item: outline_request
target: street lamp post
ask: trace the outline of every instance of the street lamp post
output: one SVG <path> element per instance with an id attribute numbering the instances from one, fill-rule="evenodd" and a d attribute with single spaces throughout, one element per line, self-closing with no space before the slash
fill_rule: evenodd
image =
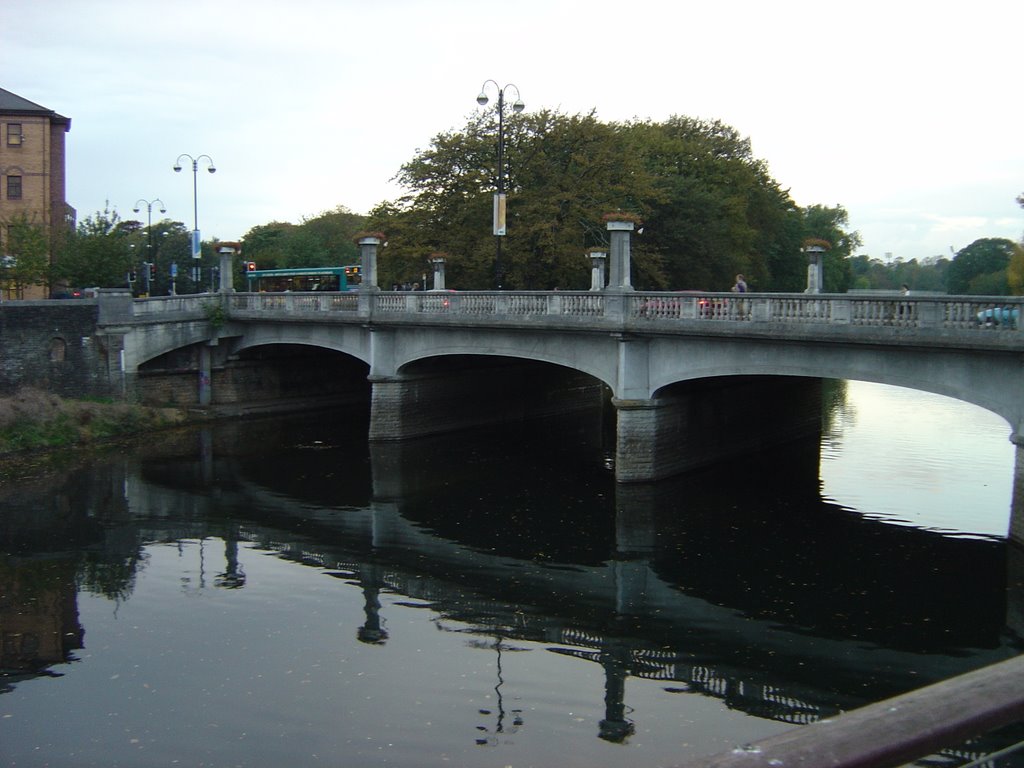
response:
<path id="1" fill-rule="evenodd" d="M 515 88 L 516 98 L 512 105 L 513 112 L 520 113 L 524 110 L 525 106 L 521 99 L 518 88 L 513 84 L 507 84 L 503 87 L 499 87 L 496 81 L 489 79 L 484 81 L 476 102 L 484 107 L 489 101 L 486 91 L 488 84 L 492 84 L 497 90 L 498 96 L 497 109 L 498 123 L 497 161 L 497 191 L 494 197 L 493 214 L 493 232 L 496 237 L 495 279 L 497 290 L 502 290 L 503 276 L 501 258 L 502 239 L 506 231 L 506 205 L 504 155 L 504 122 L 505 90 Z"/>
<path id="2" fill-rule="evenodd" d="M 199 271 L 199 260 L 201 256 L 200 234 L 198 226 L 197 189 L 197 174 L 199 162 L 205 158 L 208 172 L 212 174 L 217 172 L 212 159 L 209 155 L 203 154 L 196 157 L 184 153 L 179 155 L 173 168 L 174 172 L 180 172 L 182 168 L 182 161 L 184 157 L 191 161 L 193 174 L 193 191 L 194 225 L 192 236 L 193 280 L 196 285 L 200 282 Z"/>
<path id="3" fill-rule="evenodd" d="M 137 200 L 133 209 L 134 213 L 139 213 L 141 209 L 140 204 L 144 204 L 147 209 L 147 249 L 146 258 L 143 264 L 143 268 L 145 288 L 145 292 L 148 296 L 151 290 L 150 281 L 150 264 L 154 263 L 152 228 L 151 216 L 153 206 L 159 202 L 159 213 L 166 213 L 164 203 L 158 198 L 151 201 L 143 199 Z"/>

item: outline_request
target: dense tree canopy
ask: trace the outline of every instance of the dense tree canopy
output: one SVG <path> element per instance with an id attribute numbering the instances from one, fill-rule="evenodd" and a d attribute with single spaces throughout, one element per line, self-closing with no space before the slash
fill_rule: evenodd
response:
<path id="1" fill-rule="evenodd" d="M 1016 244 L 1005 238 L 982 238 L 972 243 L 958 252 L 952 261 L 947 276 L 947 287 L 950 293 L 961 294 L 992 295 L 1004 295 L 1009 293 L 1007 269 L 1015 252 Z"/>
<path id="2" fill-rule="evenodd" d="M 642 220 L 633 239 L 633 284 L 640 289 L 728 289 L 736 273 L 743 272 L 754 290 L 804 290 L 807 264 L 799 248 L 806 236 L 827 237 L 836 244 L 834 290 L 845 290 L 849 274 L 840 264 L 859 243 L 856 233 L 846 233 L 846 211 L 819 207 L 810 214 L 801 211 L 751 152 L 750 142 L 726 124 L 676 116 L 665 122 L 601 123 L 593 114 L 569 116 L 546 110 L 510 116 L 505 123 L 506 189 L 508 193 L 508 229 L 501 242 L 503 286 L 512 289 L 587 288 L 590 282 L 587 249 L 609 243 L 602 215 L 616 210 L 634 214 Z M 478 112 L 463 130 L 441 134 L 400 169 L 397 178 L 411 193 L 371 212 L 368 228 L 387 232 L 389 244 L 380 261 L 381 284 L 416 279 L 433 253 L 447 255 L 449 285 L 466 289 L 494 288 L 497 245 L 492 229 L 492 196 L 496 188 L 496 129 L 493 111 Z"/>
<path id="3" fill-rule="evenodd" d="M 930 257 L 922 260 L 912 259 L 908 261 L 897 259 L 888 262 L 862 255 L 851 258 L 849 263 L 852 275 L 851 288 L 862 290 L 884 290 L 895 291 L 906 285 L 915 293 L 946 293 L 946 276 L 952 260 L 942 257 Z"/>
<path id="4" fill-rule="evenodd" d="M 68 282 L 71 287 L 79 286 L 114 287 L 127 285 L 127 274 L 133 269 L 134 258 L 132 234 L 138 231 L 138 222 L 123 222 L 117 212 L 107 205 L 103 211 L 99 211 L 78 222 L 76 230 L 69 233 L 67 241 L 56 267 L 58 277 Z"/>
<path id="5" fill-rule="evenodd" d="M 305 218 L 300 224 L 273 222 L 252 228 L 244 237 L 244 260 L 256 262 L 259 269 L 294 267 L 313 267 L 354 264 L 359 262 L 358 250 L 352 237 L 363 227 L 364 217 L 353 213 L 341 205 L 337 208 L 314 217 Z"/>
<path id="6" fill-rule="evenodd" d="M 1007 269 L 1007 280 L 1010 293 L 1014 295 L 1020 295 L 1024 294 L 1024 244 L 1017 243 L 1014 247 Z"/>

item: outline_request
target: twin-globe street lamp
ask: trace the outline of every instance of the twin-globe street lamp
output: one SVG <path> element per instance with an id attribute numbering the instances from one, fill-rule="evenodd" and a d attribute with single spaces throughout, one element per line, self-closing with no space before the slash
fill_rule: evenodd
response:
<path id="1" fill-rule="evenodd" d="M 506 205 L 504 159 L 504 99 L 505 89 L 515 88 L 516 98 L 512 105 L 513 112 L 520 113 L 526 108 L 519 94 L 518 87 L 513 84 L 507 84 L 502 88 L 493 80 L 489 79 L 484 81 L 476 102 L 484 107 L 489 101 L 486 91 L 488 84 L 493 84 L 498 94 L 497 112 L 498 120 L 497 167 L 497 192 L 494 197 L 493 212 L 493 232 L 496 237 L 495 281 L 497 290 L 502 290 L 503 275 L 501 261 L 501 248 L 502 238 L 506 232 Z"/>
<path id="2" fill-rule="evenodd" d="M 182 159 L 186 158 L 192 162 L 193 180 L 194 226 L 192 235 L 193 280 L 196 285 L 200 284 L 199 261 L 201 254 L 200 234 L 198 226 L 197 201 L 197 173 L 199 162 L 205 158 L 208 172 L 212 174 L 216 171 L 212 158 L 204 153 L 195 158 L 188 154 L 179 155 L 173 168 L 174 172 L 180 172 L 182 168 Z"/>
<path id="3" fill-rule="evenodd" d="M 153 206 L 159 202 L 159 213 L 167 213 L 163 201 L 158 198 L 151 201 L 143 199 L 137 200 L 132 212 L 139 213 L 141 209 L 139 204 L 144 204 L 147 209 L 147 253 L 143 265 L 145 292 L 148 296 L 151 290 L 152 267 L 155 263 L 153 250 L 152 223 L 151 219 Z"/>

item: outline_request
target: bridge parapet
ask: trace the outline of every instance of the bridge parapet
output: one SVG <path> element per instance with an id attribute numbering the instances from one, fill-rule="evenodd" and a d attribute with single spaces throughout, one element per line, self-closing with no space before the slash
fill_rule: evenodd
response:
<path id="1" fill-rule="evenodd" d="M 986 332 L 986 338 L 1020 339 L 1020 315 L 1024 307 L 1023 297 L 947 296 L 860 296 L 849 294 L 747 294 L 691 292 L 654 292 L 619 294 L 587 291 L 521 292 L 482 292 L 428 291 L 424 292 L 334 293 L 237 293 L 228 295 L 226 309 L 231 316 L 291 319 L 315 318 L 322 319 L 395 320 L 415 316 L 422 323 L 429 317 L 460 317 L 542 325 L 558 318 L 593 322 L 597 327 L 640 330 L 655 320 L 662 329 L 688 321 L 719 321 L 700 326 L 713 336 L 716 328 L 726 334 L 730 325 L 814 326 L 857 327 L 867 329 L 901 328 L 940 331 Z M 132 317 L 136 322 L 175 321 L 207 317 L 212 303 L 220 306 L 220 296 L 198 295 L 134 300 Z"/>
<path id="2" fill-rule="evenodd" d="M 845 294 L 745 294 L 688 292 L 684 293 L 643 293 L 630 296 L 629 316 L 640 319 L 715 320 L 733 322 L 769 322 L 790 325 L 849 325 L 869 327 L 938 328 L 957 330 L 989 330 L 1016 331 L 1020 329 L 1019 317 L 1024 301 L 1021 297 L 931 297 L 881 296 L 861 297 Z"/>
<path id="3" fill-rule="evenodd" d="M 136 321 L 157 322 L 168 321 L 173 322 L 200 319 L 208 316 L 211 306 L 220 306 L 221 300 L 217 294 L 192 294 L 140 299 L 135 299 L 132 303 L 132 318 Z"/>

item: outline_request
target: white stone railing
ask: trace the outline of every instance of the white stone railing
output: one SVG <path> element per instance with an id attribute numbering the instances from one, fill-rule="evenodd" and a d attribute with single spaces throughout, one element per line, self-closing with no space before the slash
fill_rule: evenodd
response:
<path id="1" fill-rule="evenodd" d="M 132 310 L 134 318 L 143 319 L 179 319 L 181 315 L 194 316 L 202 316 L 208 306 L 212 304 L 218 304 L 220 300 L 216 294 L 191 294 L 139 299 L 132 300 Z"/>
<path id="2" fill-rule="evenodd" d="M 190 295 L 134 300 L 132 309 L 135 320 L 179 319 L 207 314 L 211 305 L 226 301 L 226 313 L 301 315 L 336 313 L 340 316 L 398 318 L 402 315 L 441 315 L 546 322 L 555 317 L 642 325 L 649 322 L 661 325 L 691 321 L 785 325 L 815 325 L 999 331 L 1019 331 L 1024 302 L 1022 297 L 927 296 L 832 294 L 749 294 L 686 292 L 461 292 L 451 291 L 399 292 L 350 292 L 334 293 L 246 293 Z"/>
<path id="3" fill-rule="evenodd" d="M 358 310 L 359 296 L 357 292 L 317 292 L 313 293 L 234 293 L 228 295 L 228 310 L 293 313 L 298 312 L 354 312 Z"/>

